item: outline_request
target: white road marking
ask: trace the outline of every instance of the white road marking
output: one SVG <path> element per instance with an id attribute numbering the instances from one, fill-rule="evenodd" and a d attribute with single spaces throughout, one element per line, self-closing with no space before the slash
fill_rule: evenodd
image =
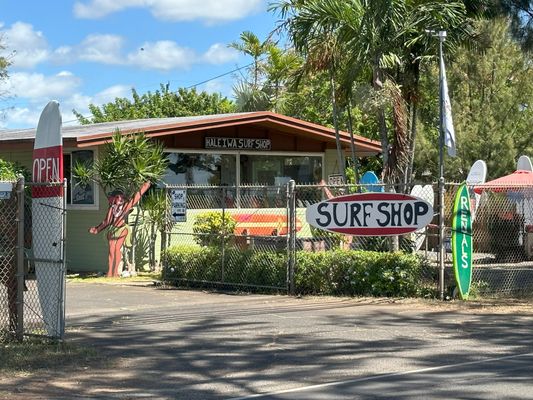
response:
<path id="1" fill-rule="evenodd" d="M 239 397 L 229 399 L 231 400 L 245 400 L 290 393 L 301 392 L 305 391 L 349 384 L 368 381 L 378 380 L 393 377 L 409 375 L 428 372 L 448 369 L 456 367 L 480 364 L 503 360 L 529 356 L 533 356 L 533 352 L 529 353 L 517 354 L 512 355 L 497 357 L 474 361 L 453 364 L 449 364 L 435 367 L 431 367 L 387 374 L 375 375 L 354 379 L 341 381 L 336 381 L 323 384 L 312 385 L 266 393 L 255 394 Z"/>

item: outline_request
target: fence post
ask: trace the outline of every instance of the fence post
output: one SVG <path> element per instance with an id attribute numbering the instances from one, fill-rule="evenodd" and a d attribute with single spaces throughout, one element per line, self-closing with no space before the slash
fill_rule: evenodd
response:
<path id="1" fill-rule="evenodd" d="M 444 301 L 445 283 L 445 265 L 444 261 L 445 253 L 445 217 L 444 196 L 445 182 L 444 177 L 440 177 L 439 180 L 439 287 L 440 299 Z"/>
<path id="2" fill-rule="evenodd" d="M 63 340 L 65 331 L 66 309 L 66 281 L 67 263 L 66 258 L 67 224 L 67 197 L 68 183 L 65 177 L 62 183 L 63 187 L 62 222 L 61 253 L 61 259 L 62 263 L 61 265 L 62 271 L 61 280 L 62 278 L 61 287 L 61 295 L 60 308 L 61 312 L 60 317 L 60 339 Z"/>
<path id="3" fill-rule="evenodd" d="M 295 182 L 294 180 L 290 180 L 287 185 L 287 194 L 288 226 L 288 244 L 287 248 L 288 256 L 288 291 L 290 295 L 295 295 L 295 279 L 296 257 L 296 209 Z"/>
<path id="4" fill-rule="evenodd" d="M 221 282 L 224 283 L 224 279 L 225 271 L 224 273 L 225 265 L 225 247 L 226 233 L 225 208 L 226 192 L 226 188 L 222 186 L 221 191 L 221 195 L 222 217 L 222 230 L 221 253 Z"/>
<path id="5" fill-rule="evenodd" d="M 171 202 L 169 196 L 169 190 L 165 183 L 162 188 L 164 196 L 164 204 L 165 210 L 163 218 L 163 222 L 160 228 L 160 232 L 161 237 L 160 244 L 159 267 L 161 274 L 161 280 L 165 283 L 165 270 L 163 263 L 163 254 L 167 247 L 167 232 L 168 228 L 171 224 L 171 217 L 172 219 L 171 210 Z"/>
<path id="6" fill-rule="evenodd" d="M 17 253 L 17 296 L 16 300 L 17 316 L 16 336 L 18 341 L 22 341 L 24 332 L 23 316 L 24 304 L 24 217 L 25 206 L 24 191 L 25 184 L 24 177 L 21 176 L 17 182 L 16 189 L 18 203 L 17 206 L 17 214 L 16 218 L 17 226 L 17 243 L 16 247 Z"/>

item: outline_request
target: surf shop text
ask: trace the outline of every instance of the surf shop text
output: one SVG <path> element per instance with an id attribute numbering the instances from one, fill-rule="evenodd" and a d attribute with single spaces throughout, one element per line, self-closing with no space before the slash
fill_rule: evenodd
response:
<path id="1" fill-rule="evenodd" d="M 401 202 L 381 201 L 383 202 L 371 201 L 366 202 L 322 202 L 317 207 L 314 225 L 325 228 L 333 226 L 340 227 L 416 227 L 427 223 L 427 217 L 430 207 L 427 202 L 421 201 Z"/>

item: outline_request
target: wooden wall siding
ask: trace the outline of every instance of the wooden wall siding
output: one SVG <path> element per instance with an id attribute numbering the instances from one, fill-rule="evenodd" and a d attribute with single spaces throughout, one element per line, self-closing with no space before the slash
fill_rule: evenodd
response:
<path id="1" fill-rule="evenodd" d="M 279 131 L 261 128 L 246 126 L 248 127 L 231 127 L 218 129 L 208 130 L 204 132 L 194 132 L 174 135 L 160 138 L 165 147 L 175 149 L 193 149 L 200 150 L 205 148 L 205 137 L 227 137 L 250 138 L 267 138 L 271 140 L 271 151 L 304 152 L 323 152 L 329 145 L 322 141 L 310 139 L 289 134 Z"/>

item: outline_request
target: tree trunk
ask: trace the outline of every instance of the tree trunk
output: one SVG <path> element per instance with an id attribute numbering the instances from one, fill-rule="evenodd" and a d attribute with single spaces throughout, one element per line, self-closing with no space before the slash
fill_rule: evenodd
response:
<path id="1" fill-rule="evenodd" d="M 410 114 L 411 118 L 410 131 L 411 131 L 410 136 L 409 162 L 405 177 L 405 183 L 408 184 L 412 179 L 414 163 L 414 157 L 416 146 L 416 139 L 417 129 L 416 122 L 417 118 L 418 110 L 416 103 L 412 101 L 411 106 L 411 110 Z"/>
<path id="2" fill-rule="evenodd" d="M 389 159 L 388 154 L 389 150 L 388 129 L 387 131 L 386 121 L 385 110 L 384 106 L 379 106 L 377 113 L 377 117 L 380 134 L 382 151 L 383 169 L 384 173 L 387 169 Z M 383 74 L 376 61 L 376 65 L 373 71 L 373 89 L 377 92 L 381 91 L 383 87 Z M 388 179 L 388 177 L 382 176 L 384 181 Z"/>

